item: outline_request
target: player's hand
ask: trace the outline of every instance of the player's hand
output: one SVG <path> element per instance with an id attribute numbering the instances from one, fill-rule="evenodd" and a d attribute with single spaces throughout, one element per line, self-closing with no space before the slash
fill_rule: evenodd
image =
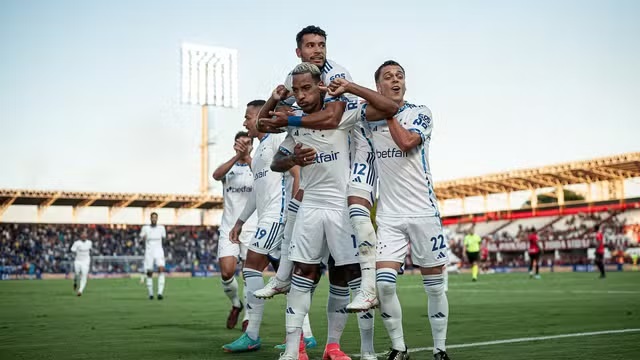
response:
<path id="1" fill-rule="evenodd" d="M 288 121 L 286 113 L 280 113 L 270 112 L 270 114 L 283 114 L 284 120 L 281 118 L 276 119 L 272 118 L 262 118 L 258 119 L 257 126 L 258 131 L 265 133 L 280 133 L 285 131 L 280 128 L 287 126 Z"/>
<path id="2" fill-rule="evenodd" d="M 295 164 L 303 167 L 315 163 L 316 151 L 314 148 L 302 148 L 302 144 L 299 143 L 295 146 L 294 151 L 294 160 Z"/>
<path id="3" fill-rule="evenodd" d="M 234 150 L 243 155 L 247 155 L 251 152 L 252 148 L 252 146 L 250 144 L 241 142 L 240 140 L 237 140 L 234 145 Z"/>
<path id="4" fill-rule="evenodd" d="M 347 88 L 350 83 L 348 80 L 341 78 L 335 78 L 327 87 L 321 87 L 321 90 L 326 91 L 329 95 L 333 97 L 337 97 L 342 95 L 347 92 Z"/>
<path id="5" fill-rule="evenodd" d="M 290 96 L 289 89 L 288 91 L 284 85 L 278 85 L 273 91 L 271 96 L 273 100 L 277 101 L 281 101 L 286 99 Z"/>
<path id="6" fill-rule="evenodd" d="M 242 226 L 238 225 L 240 224 L 235 224 L 231 231 L 230 230 L 229 238 L 232 243 L 236 244 L 240 244 L 239 237 L 242 231 Z"/>

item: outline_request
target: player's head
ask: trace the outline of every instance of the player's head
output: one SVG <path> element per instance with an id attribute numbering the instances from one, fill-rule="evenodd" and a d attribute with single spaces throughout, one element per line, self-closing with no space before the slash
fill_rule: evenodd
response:
<path id="1" fill-rule="evenodd" d="M 88 238 L 88 231 L 85 229 L 84 228 L 81 232 L 81 240 L 87 240 Z"/>
<path id="2" fill-rule="evenodd" d="M 252 139 L 247 131 L 239 131 L 235 136 L 234 141 L 235 143 L 240 142 L 241 142 L 247 146 L 251 146 L 252 142 Z M 238 153 L 237 149 L 235 153 Z"/>
<path id="3" fill-rule="evenodd" d="M 387 60 L 377 69 L 374 75 L 377 89 L 379 93 L 391 99 L 400 105 L 404 100 L 404 95 L 406 91 L 405 76 L 405 70 L 400 64 L 393 60 Z"/>
<path id="4" fill-rule="evenodd" d="M 258 116 L 260 110 L 267 101 L 261 100 L 254 100 L 249 102 L 246 107 L 243 125 L 247 130 L 250 138 L 258 137 L 259 134 L 256 127 Z"/>
<path id="5" fill-rule="evenodd" d="M 595 225 L 594 227 L 594 231 L 597 232 L 599 232 L 601 230 L 601 226 L 599 225 Z"/>
<path id="6" fill-rule="evenodd" d="M 326 59 L 326 39 L 327 35 L 325 31 L 318 27 L 313 25 L 311 25 L 302 29 L 296 36 L 296 40 L 297 44 L 296 53 L 302 62 L 309 62 L 314 64 L 320 68 L 324 67 Z"/>
<path id="7" fill-rule="evenodd" d="M 158 219 L 158 214 L 156 212 L 152 212 L 150 216 L 151 225 L 156 227 Z"/>
<path id="8" fill-rule="evenodd" d="M 321 78 L 321 71 L 316 65 L 308 62 L 302 62 L 293 69 L 292 74 L 292 90 L 298 106 L 306 113 L 310 113 L 318 111 L 321 109 L 323 101 L 323 93 L 320 87 L 323 85 Z"/>

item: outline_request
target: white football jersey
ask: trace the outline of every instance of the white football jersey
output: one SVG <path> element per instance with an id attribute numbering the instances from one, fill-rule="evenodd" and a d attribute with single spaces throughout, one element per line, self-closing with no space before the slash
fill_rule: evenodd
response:
<path id="1" fill-rule="evenodd" d="M 75 253 L 75 261 L 82 262 L 89 262 L 91 253 L 92 245 L 92 240 L 87 240 L 83 241 L 81 240 L 77 240 L 72 244 L 71 251 Z"/>
<path id="2" fill-rule="evenodd" d="M 286 133 L 278 134 L 266 134 L 257 147 L 252 160 L 252 167 L 254 179 L 253 188 L 256 198 L 256 210 L 258 219 L 272 219 L 275 221 L 284 222 L 287 199 L 287 190 L 290 191 L 292 183 L 287 178 L 292 178 L 288 172 L 284 173 L 274 172 L 270 168 L 274 155 L 278 152 L 279 146 L 286 137 Z"/>
<path id="3" fill-rule="evenodd" d="M 146 250 L 162 248 L 162 240 L 167 236 L 165 227 L 162 225 L 150 226 L 152 225 L 144 225 L 140 231 L 140 235 L 141 239 L 144 239 L 145 245 Z"/>
<path id="4" fill-rule="evenodd" d="M 337 78 L 343 78 L 352 83 L 352 79 L 350 73 L 343 67 L 332 60 L 326 58 L 325 64 L 322 69 L 321 79 L 324 84 L 327 85 L 333 80 Z M 327 93 L 325 96 L 325 102 L 329 102 L 339 100 L 352 103 L 353 102 L 357 103 L 358 98 L 352 94 L 346 94 L 339 99 L 334 98 Z M 290 91 L 292 91 L 293 77 L 290 72 L 286 77 L 284 85 Z M 293 105 L 295 103 L 295 99 L 293 96 L 283 101 L 289 105 Z"/>
<path id="5" fill-rule="evenodd" d="M 367 122 L 372 133 L 378 173 L 380 181 L 379 186 L 380 195 L 377 210 L 378 215 L 388 217 L 408 217 L 439 216 L 439 212 L 428 159 L 428 151 L 433 125 L 431 111 L 425 106 L 421 106 L 405 103 L 399 110 L 395 117 L 405 129 L 420 134 L 422 140 L 422 144 L 408 152 L 401 151 L 392 138 L 386 121 Z"/>
<path id="6" fill-rule="evenodd" d="M 350 168 L 349 132 L 361 119 L 361 107 L 345 111 L 340 124 L 336 130 L 317 130 L 293 127 L 288 127 L 288 135 L 280 146 L 280 150 L 287 154 L 291 154 L 296 144 L 301 143 L 305 147 L 313 147 L 316 151 L 315 163 L 301 168 L 301 186 L 304 190 L 303 202 L 310 207 L 342 210 L 346 206 L 347 188 L 349 182 Z M 295 110 L 296 116 L 305 116 L 302 110 Z"/>
<path id="7" fill-rule="evenodd" d="M 235 163 L 222 180 L 223 184 L 223 212 L 221 220 L 221 224 L 219 230 L 221 234 L 228 234 L 232 229 L 243 210 L 247 201 L 252 194 L 253 188 L 253 174 L 251 168 L 246 164 Z M 255 227 L 257 220 L 257 215 L 255 213 L 246 221 L 244 228 Z"/>

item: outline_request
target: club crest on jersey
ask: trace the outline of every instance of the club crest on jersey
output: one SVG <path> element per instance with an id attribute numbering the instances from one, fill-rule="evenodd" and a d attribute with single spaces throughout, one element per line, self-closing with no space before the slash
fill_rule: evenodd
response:
<path id="1" fill-rule="evenodd" d="M 261 171 L 254 174 L 254 180 L 257 180 L 266 177 L 269 171 L 270 170 L 265 169 Z"/>
<path id="2" fill-rule="evenodd" d="M 388 148 L 390 149 L 382 150 L 377 150 L 375 151 L 377 159 L 378 158 L 400 158 L 407 157 L 409 153 L 401 151 L 397 148 Z"/>
<path id="3" fill-rule="evenodd" d="M 336 160 L 337 160 L 339 152 L 335 152 L 331 151 L 330 153 L 318 153 L 316 154 L 314 163 L 323 163 L 330 162 Z"/>

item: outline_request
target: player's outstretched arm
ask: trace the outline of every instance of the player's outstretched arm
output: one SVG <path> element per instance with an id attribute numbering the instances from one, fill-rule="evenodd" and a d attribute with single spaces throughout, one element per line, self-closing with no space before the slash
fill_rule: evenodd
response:
<path id="1" fill-rule="evenodd" d="M 390 117 L 397 113 L 399 106 L 390 99 L 372 90 L 341 78 L 339 78 L 332 81 L 327 88 L 327 90 L 331 96 L 341 96 L 345 93 L 349 93 L 362 98 L 368 103 L 366 111 L 367 120 L 372 121 L 379 121 Z"/>
<path id="2" fill-rule="evenodd" d="M 346 102 L 342 101 L 334 101 L 327 103 L 321 111 L 310 114 L 304 117 L 296 116 L 289 112 L 279 111 L 276 112 L 270 111 L 267 116 L 259 118 L 259 124 L 265 129 L 275 129 L 287 126 L 292 126 L 320 130 L 336 129 L 342 120 L 342 116 L 346 107 Z"/>

